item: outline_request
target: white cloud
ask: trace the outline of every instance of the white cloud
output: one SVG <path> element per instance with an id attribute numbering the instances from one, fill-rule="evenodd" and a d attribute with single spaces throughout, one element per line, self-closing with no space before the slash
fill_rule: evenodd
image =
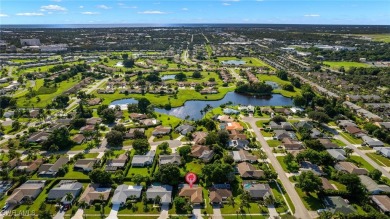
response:
<path id="1" fill-rule="evenodd" d="M 8 17 L 8 15 L 6 14 L 0 13 L 0 17 Z"/>
<path id="2" fill-rule="evenodd" d="M 61 2 L 63 0 L 50 0 L 53 2 Z"/>
<path id="3" fill-rule="evenodd" d="M 230 6 L 232 4 L 228 3 L 224 3 L 221 5 L 226 6 Z"/>
<path id="4" fill-rule="evenodd" d="M 255 0 L 258 2 L 263 2 L 265 0 Z"/>
<path id="5" fill-rule="evenodd" d="M 41 11 L 49 11 L 47 10 L 56 11 L 66 11 L 67 9 L 58 5 L 48 5 L 46 6 L 41 6 Z"/>
<path id="6" fill-rule="evenodd" d="M 122 6 L 126 5 L 123 3 L 118 3 L 117 5 Z"/>
<path id="7" fill-rule="evenodd" d="M 166 14 L 166 12 L 158 11 L 159 10 L 156 10 L 152 11 L 146 11 L 138 12 L 138 14 Z"/>
<path id="8" fill-rule="evenodd" d="M 88 15 L 96 15 L 100 13 L 96 12 L 91 12 L 87 11 L 85 12 L 81 12 L 81 14 Z"/>
<path id="9" fill-rule="evenodd" d="M 97 5 L 96 7 L 100 9 L 104 9 L 107 10 L 112 8 L 105 5 Z"/>
<path id="10" fill-rule="evenodd" d="M 78 7 L 81 9 L 83 9 L 85 7 L 81 5 L 81 6 Z"/>
<path id="11" fill-rule="evenodd" d="M 241 0 L 224 0 L 222 1 L 229 2 L 239 2 Z"/>
<path id="12" fill-rule="evenodd" d="M 320 15 L 318 14 L 307 14 L 303 16 L 307 17 L 320 17 Z"/>
<path id="13" fill-rule="evenodd" d="M 187 8 L 182 8 L 181 10 L 186 11 L 190 10 Z"/>
<path id="14" fill-rule="evenodd" d="M 44 16 L 44 14 L 42 13 L 37 13 L 33 12 L 29 13 L 31 12 L 27 12 L 25 13 L 18 13 L 15 15 L 20 16 Z"/>

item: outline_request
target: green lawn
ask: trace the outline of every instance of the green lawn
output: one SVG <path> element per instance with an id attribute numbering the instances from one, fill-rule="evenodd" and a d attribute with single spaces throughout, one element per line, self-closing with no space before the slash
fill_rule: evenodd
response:
<path id="1" fill-rule="evenodd" d="M 352 67 L 369 67 L 369 65 L 364 63 L 356 62 L 338 62 L 324 61 L 323 64 L 331 66 L 329 67 L 336 70 L 343 66 L 345 70 L 347 70 Z"/>
<path id="2" fill-rule="evenodd" d="M 73 169 L 74 165 L 72 164 L 73 165 L 69 165 L 69 169 L 68 173 L 64 176 L 64 178 L 73 179 L 89 179 L 88 173 L 85 173 L 81 171 L 76 171 Z"/>
<path id="3" fill-rule="evenodd" d="M 183 169 L 184 174 L 185 173 L 190 172 L 192 172 L 198 175 L 202 173 L 202 169 L 204 166 L 205 165 L 198 160 L 194 160 L 194 161 L 187 163 L 186 162 L 185 169 Z"/>
<path id="4" fill-rule="evenodd" d="M 161 121 L 163 126 L 172 126 L 170 127 L 174 128 L 179 125 L 179 124 L 182 120 L 174 116 L 169 115 L 161 113 L 156 113 L 157 118 L 156 119 Z"/>
<path id="5" fill-rule="evenodd" d="M 369 37 L 373 39 L 372 40 L 376 41 L 380 41 L 388 43 L 390 43 L 390 34 L 364 34 L 363 36 Z"/>
<path id="6" fill-rule="evenodd" d="M 348 133 L 342 132 L 338 133 L 342 136 L 348 141 L 352 144 L 362 144 L 363 141 L 360 139 L 354 137 Z"/>
<path id="7" fill-rule="evenodd" d="M 273 136 L 273 132 L 261 130 L 261 135 L 262 133 L 263 137 L 272 137 Z"/>
<path id="8" fill-rule="evenodd" d="M 273 196 L 274 194 L 275 199 L 281 200 L 282 204 L 276 209 L 278 213 L 282 213 L 287 211 L 289 210 L 286 203 L 285 202 L 283 198 L 283 196 L 280 192 L 275 182 L 274 182 L 269 183 L 269 184 L 272 190 Z M 287 196 L 287 195 L 284 191 L 284 195 Z"/>
<path id="9" fill-rule="evenodd" d="M 375 168 L 371 166 L 368 162 L 363 159 L 362 157 L 358 156 L 351 155 L 349 159 L 355 163 L 356 163 L 358 167 L 362 167 L 368 169 L 366 170 L 371 171 L 375 169 Z"/>
<path id="10" fill-rule="evenodd" d="M 316 193 L 311 193 L 307 194 L 301 190 L 302 189 L 295 187 L 297 188 L 295 188 L 297 192 L 304 204 L 307 209 L 312 210 L 316 210 L 324 208 L 323 202 L 321 201 Z"/>
<path id="11" fill-rule="evenodd" d="M 366 155 L 376 162 L 377 163 L 382 166 L 390 167 L 390 159 L 387 158 L 381 155 L 374 153 L 367 153 Z"/>
<path id="12" fill-rule="evenodd" d="M 212 49 L 210 45 L 208 44 L 206 44 L 205 47 L 209 57 L 209 59 L 212 55 Z"/>
<path id="13" fill-rule="evenodd" d="M 277 140 L 267 140 L 268 145 L 271 147 L 276 147 L 282 144 L 281 143 L 281 142 Z"/>
<path id="14" fill-rule="evenodd" d="M 150 176 L 151 166 L 150 168 L 144 167 L 131 167 L 127 175 L 127 177 L 130 177 L 134 175 L 139 174 L 143 176 Z"/>
<path id="15" fill-rule="evenodd" d="M 257 75 L 257 76 L 259 80 L 264 81 L 271 81 L 276 83 L 280 85 L 278 86 L 282 86 L 286 84 L 291 84 L 291 82 L 283 80 L 274 75 L 260 74 Z M 301 89 L 294 87 L 294 91 L 293 92 L 280 89 L 274 89 L 273 92 L 274 93 L 280 94 L 286 97 L 292 97 L 297 96 L 301 94 Z"/>
<path id="16" fill-rule="evenodd" d="M 331 139 L 331 141 L 341 147 L 345 147 L 347 145 L 345 143 L 337 139 Z"/>
<path id="17" fill-rule="evenodd" d="M 284 159 L 285 156 L 276 156 L 277 159 L 285 172 L 288 172 L 286 173 L 290 172 L 287 168 L 287 166 L 283 159 Z"/>

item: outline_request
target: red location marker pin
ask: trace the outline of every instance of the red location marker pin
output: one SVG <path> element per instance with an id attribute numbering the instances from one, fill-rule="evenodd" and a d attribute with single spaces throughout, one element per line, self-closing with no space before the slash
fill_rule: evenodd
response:
<path id="1" fill-rule="evenodd" d="M 186 174 L 185 178 L 186 182 L 190 185 L 190 188 L 192 188 L 193 184 L 196 182 L 197 178 L 196 174 L 195 174 L 191 172 L 190 172 Z"/>

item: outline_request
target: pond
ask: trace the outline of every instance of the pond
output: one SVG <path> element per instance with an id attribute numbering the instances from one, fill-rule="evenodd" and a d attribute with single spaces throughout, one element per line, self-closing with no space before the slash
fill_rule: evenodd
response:
<path id="1" fill-rule="evenodd" d="M 191 119 L 197 120 L 201 119 L 204 115 L 200 111 L 209 105 L 213 108 L 215 108 L 230 101 L 235 105 L 242 105 L 265 106 L 293 106 L 293 102 L 291 98 L 288 98 L 278 94 L 274 94 L 268 98 L 263 98 L 251 96 L 242 95 L 234 92 L 228 92 L 223 99 L 219 100 L 194 100 L 186 101 L 183 106 L 173 108 L 169 110 L 159 108 L 155 108 L 156 112 L 162 113 L 178 117 L 178 118 L 185 119 L 187 115 Z M 114 108 L 114 105 L 120 105 L 122 109 L 127 109 L 127 104 L 133 103 L 137 103 L 137 100 L 132 98 L 128 99 L 125 99 L 114 101 L 109 105 Z"/>
<path id="2" fill-rule="evenodd" d="M 117 62 L 115 66 L 116 67 L 124 67 L 123 62 Z"/>
<path id="3" fill-rule="evenodd" d="M 265 84 L 267 84 L 271 86 L 272 86 L 273 89 L 280 89 L 280 87 L 278 83 L 271 81 L 265 81 Z"/>
<path id="4" fill-rule="evenodd" d="M 175 79 L 175 75 L 165 75 L 161 77 L 161 80 L 166 81 L 167 80 L 171 80 Z"/>
<path id="5" fill-rule="evenodd" d="M 220 62 L 224 65 L 244 65 L 246 62 L 242 60 L 228 60 L 226 61 L 225 61 Z"/>

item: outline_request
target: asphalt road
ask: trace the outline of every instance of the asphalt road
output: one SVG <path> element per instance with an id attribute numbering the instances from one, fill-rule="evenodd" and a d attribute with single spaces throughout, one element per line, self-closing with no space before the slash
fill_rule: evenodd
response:
<path id="1" fill-rule="evenodd" d="M 295 207 L 295 212 L 294 216 L 303 219 L 307 219 L 312 218 L 309 213 L 295 189 L 292 183 L 290 182 L 281 166 L 273 154 L 272 150 L 264 138 L 256 125 L 257 118 L 251 117 L 243 117 L 243 121 L 247 122 L 251 127 L 256 135 L 257 139 L 261 143 L 262 147 L 271 163 L 278 175 L 286 191 Z"/>

